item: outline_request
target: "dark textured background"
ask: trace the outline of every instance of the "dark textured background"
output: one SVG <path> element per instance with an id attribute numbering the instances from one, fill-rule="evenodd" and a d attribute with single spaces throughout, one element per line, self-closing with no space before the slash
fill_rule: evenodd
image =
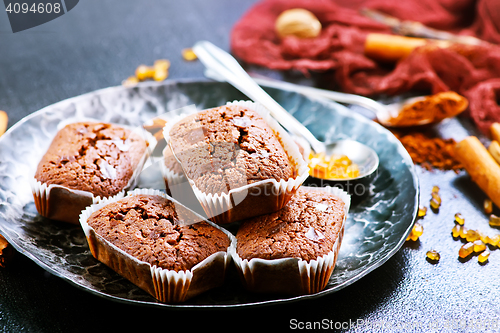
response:
<path id="1" fill-rule="evenodd" d="M 481 208 L 484 196 L 464 173 L 423 171 L 418 167 L 422 203 L 428 206 L 432 185 L 440 184 L 443 204 L 439 212 L 430 211 L 422 221 L 425 231 L 419 242 L 406 244 L 385 264 L 354 284 L 336 293 L 316 299 L 280 305 L 252 308 L 194 311 L 148 308 L 113 302 L 88 293 L 46 272 L 18 252 L 9 267 L 0 269 L 0 332 L 83 332 L 107 328 L 115 332 L 136 327 L 142 330 L 187 330 L 215 328 L 222 331 L 238 331 L 244 328 L 282 331 L 297 327 L 293 323 L 322 323 L 323 330 L 333 330 L 336 322 L 348 331 L 498 331 L 500 326 L 499 294 L 500 250 L 493 251 L 487 264 L 479 265 L 475 256 L 464 261 L 458 259 L 457 253 L 461 243 L 450 236 L 454 215 L 458 210 L 464 215 L 468 226 L 491 232 Z M 28 114 L 60 100 L 98 89 L 120 84 L 122 80 L 133 74 L 139 63 L 152 64 L 155 59 L 168 58 L 172 63 L 169 79 L 203 78 L 203 66 L 198 62 L 184 62 L 181 57 L 181 50 L 199 40 L 206 39 L 228 51 L 230 28 L 255 1 L 224 1 L 84 0 L 62 17 L 35 28 L 12 34 L 5 12 L 0 13 L 0 108 L 9 113 L 9 127 Z M 463 128 L 470 128 L 466 118 L 437 127 L 442 134 L 460 139 L 469 133 Z M 442 259 L 437 265 L 426 262 L 425 253 L 432 248 L 441 251 Z M 279 73 L 266 74 L 291 80 L 295 77 Z M 357 327 L 348 325 L 363 321 L 366 325 Z M 308 84 L 318 84 L 314 81 L 300 80 Z"/>

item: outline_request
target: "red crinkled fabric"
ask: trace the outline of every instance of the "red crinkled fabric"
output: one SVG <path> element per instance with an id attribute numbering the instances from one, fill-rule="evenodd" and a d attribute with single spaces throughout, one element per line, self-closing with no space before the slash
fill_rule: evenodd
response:
<path id="1" fill-rule="evenodd" d="M 231 36 L 231 50 L 234 55 L 245 62 L 277 70 L 298 70 L 307 75 L 311 72 L 325 72 L 343 91 L 369 96 L 380 94 L 394 95 L 416 90 L 428 91 L 432 93 L 453 90 L 467 97 L 470 103 L 468 113 L 480 129 L 486 134 L 491 122 L 500 122 L 500 109 L 496 99 L 500 77 L 500 47 L 493 43 L 500 43 L 500 0 L 409 0 L 400 1 L 386 0 L 266 0 L 256 4 L 234 26 Z M 363 52 L 366 35 L 371 32 L 390 33 L 389 28 L 359 14 L 359 9 L 364 7 L 375 9 L 404 20 L 419 21 L 430 27 L 460 34 L 473 35 L 493 44 L 482 46 L 457 46 L 445 49 L 435 48 L 419 48 L 393 66 L 383 65 L 365 56 Z M 301 39 L 293 37 L 279 38 L 274 29 L 275 20 L 280 13 L 290 8 L 305 8 L 314 13 L 323 25 L 321 36 L 313 39 Z"/>

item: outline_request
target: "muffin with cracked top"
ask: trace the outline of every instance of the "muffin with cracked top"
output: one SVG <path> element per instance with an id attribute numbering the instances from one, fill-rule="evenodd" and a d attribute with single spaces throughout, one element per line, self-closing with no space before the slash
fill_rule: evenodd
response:
<path id="1" fill-rule="evenodd" d="M 43 216 L 48 218 L 77 224 L 80 212 L 98 197 L 102 198 L 112 196 L 132 186 L 148 155 L 148 142 L 140 135 L 127 128 L 114 124 L 99 122 L 79 122 L 69 124 L 58 131 L 47 151 L 40 160 L 31 185 L 37 210 Z"/>
<path id="2" fill-rule="evenodd" d="M 204 220 L 179 203 L 172 200 L 159 190 L 140 189 L 133 191 L 125 198 L 113 198 L 87 208 L 80 217 L 80 222 L 85 233 L 93 256 L 161 301 L 172 303 L 182 302 L 203 292 L 222 284 L 229 259 L 228 249 L 232 243 L 232 236 L 226 231 Z"/>
<path id="3" fill-rule="evenodd" d="M 279 210 L 308 176 L 308 168 L 297 146 L 286 131 L 271 117 L 268 110 L 256 103 L 241 101 L 206 110 L 203 110 L 187 116 L 164 129 L 164 133 L 175 156 L 193 187 L 195 193 L 209 218 L 216 223 L 228 223 Z"/>
<path id="4" fill-rule="evenodd" d="M 302 186 L 283 208 L 276 212 L 252 218 L 244 221 L 239 228 L 236 235 L 237 245 L 233 255 L 243 281 L 246 287 L 251 291 L 293 294 L 311 294 L 324 289 L 334 268 L 344 231 L 344 225 L 350 203 L 350 198 L 348 194 L 336 188 L 313 188 Z"/>

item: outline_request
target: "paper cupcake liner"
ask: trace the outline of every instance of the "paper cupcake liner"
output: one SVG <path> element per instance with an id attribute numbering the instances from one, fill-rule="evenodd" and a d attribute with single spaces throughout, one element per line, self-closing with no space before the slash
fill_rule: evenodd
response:
<path id="1" fill-rule="evenodd" d="M 175 171 L 171 169 L 166 166 L 164 161 L 162 157 L 161 164 L 161 172 L 164 179 L 167 192 L 168 195 L 172 196 L 170 192 L 170 187 L 183 183 L 188 182 L 187 178 L 183 172 L 180 173 Z M 164 153 L 166 150 L 171 148 L 167 145 L 164 149 Z M 164 156 L 163 152 L 162 156 Z"/>
<path id="2" fill-rule="evenodd" d="M 183 183 L 187 183 L 188 181 L 184 174 L 182 173 L 180 174 L 174 171 L 169 169 L 162 163 L 161 171 L 165 182 L 165 186 L 168 194 L 172 196 L 171 192 L 171 188 Z"/>
<path id="3" fill-rule="evenodd" d="M 296 174 L 295 178 L 284 180 L 267 179 L 233 189 L 226 193 L 205 193 L 198 189 L 193 180 L 188 178 L 195 194 L 209 219 L 218 224 L 225 224 L 273 212 L 282 208 L 301 185 L 309 175 L 309 167 L 299 150 L 296 143 L 291 137 L 271 115 L 269 111 L 263 105 L 249 101 L 236 101 L 229 102 L 225 105 L 236 105 L 252 109 L 261 115 L 273 131 L 278 138 L 289 158 L 295 166 Z M 174 124 L 171 123 L 164 127 L 164 136 L 167 141 L 169 137 L 169 133 Z"/>
<path id="4" fill-rule="evenodd" d="M 331 251 L 317 259 L 308 261 L 297 258 L 263 259 L 258 258 L 246 259 L 242 260 L 236 250 L 236 246 L 231 249 L 231 255 L 246 289 L 253 292 L 264 293 L 276 293 L 296 295 L 314 294 L 324 289 L 328 282 L 334 269 L 343 237 L 346 219 L 350 206 L 350 196 L 347 192 L 335 187 L 327 187 L 317 188 L 313 188 L 330 193 L 339 197 L 345 204 L 344 213 L 344 217 L 340 231 Z"/>
<path id="5" fill-rule="evenodd" d="M 154 189 L 138 189 L 128 192 L 127 196 L 131 196 L 141 194 L 161 196 L 174 202 L 178 213 L 181 208 L 185 213 L 192 214 L 200 221 L 204 221 L 221 230 L 230 238 L 231 242 L 227 250 L 215 253 L 206 258 L 189 270 L 177 272 L 173 270 L 164 269 L 140 260 L 128 254 L 99 235 L 86 223 L 92 213 L 110 203 L 120 200 L 122 197 L 116 197 L 102 199 L 97 203 L 86 208 L 80 215 L 80 223 L 87 239 L 91 253 L 97 259 L 147 292 L 161 302 L 168 303 L 179 303 L 222 284 L 225 277 L 226 270 L 232 258 L 230 253 L 236 242 L 235 237 L 226 230 L 204 219 L 161 191 Z"/>
<path id="6" fill-rule="evenodd" d="M 166 193 L 171 197 L 178 201 L 185 206 L 189 208 L 193 211 L 207 219 L 205 212 L 197 198 L 188 180 L 183 172 L 179 173 L 167 167 L 162 159 L 159 163 L 160 163 L 160 167 L 165 186 Z M 169 149 L 168 145 L 165 149 Z"/>
<path id="7" fill-rule="evenodd" d="M 36 208 L 40 215 L 47 218 L 55 220 L 62 221 L 74 224 L 78 224 L 81 211 L 91 204 L 98 202 L 101 198 L 98 196 L 94 196 L 91 192 L 71 189 L 60 185 L 54 184 L 47 185 L 33 178 L 30 180 L 30 184 L 33 195 Z M 122 191 L 116 195 L 123 196 L 126 191 Z"/>
<path id="8" fill-rule="evenodd" d="M 86 207 L 100 200 L 101 198 L 88 191 L 76 190 L 60 185 L 43 183 L 34 178 L 30 180 L 30 184 L 36 208 L 40 215 L 47 218 L 79 225 L 79 215 Z M 122 191 L 116 194 L 123 196 L 126 191 L 135 187 L 144 166 L 156 142 L 152 135 L 144 131 L 144 135 L 139 134 L 148 142 L 148 146 L 127 184 Z M 126 128 L 128 126 L 118 125 Z M 137 128 L 132 128 L 135 132 Z"/>

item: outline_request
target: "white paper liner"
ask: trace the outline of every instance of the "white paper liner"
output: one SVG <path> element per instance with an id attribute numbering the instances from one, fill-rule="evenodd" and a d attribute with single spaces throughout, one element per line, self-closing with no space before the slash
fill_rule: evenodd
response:
<path id="1" fill-rule="evenodd" d="M 61 185 L 53 184 L 48 185 L 33 178 L 30 181 L 30 185 L 34 198 L 35 205 L 39 214 L 47 218 L 53 219 L 70 223 L 78 224 L 80 212 L 87 206 L 100 200 L 101 198 L 88 191 L 76 190 Z M 132 127 L 124 125 L 116 125 L 121 127 L 130 129 L 135 133 L 145 139 L 148 145 L 141 159 L 124 189 L 117 194 L 123 196 L 126 191 L 135 187 L 139 177 L 148 158 L 156 143 L 156 139 L 148 132 L 137 127 Z M 59 130 L 71 123 L 85 121 L 98 122 L 86 119 L 78 121 L 73 120 L 70 122 L 64 122 L 64 126 L 60 127 Z M 51 196 L 57 198 L 51 201 Z"/>
<path id="2" fill-rule="evenodd" d="M 309 187 L 305 186 L 302 188 L 309 188 L 327 192 L 337 196 L 345 203 L 344 212 L 344 217 L 340 231 L 331 252 L 308 262 L 298 258 L 265 259 L 255 258 L 242 260 L 236 250 L 236 246 L 231 249 L 231 254 L 234 262 L 247 289 L 254 292 L 267 293 L 279 293 L 300 295 L 317 293 L 325 288 L 334 269 L 344 233 L 345 223 L 350 207 L 351 198 L 349 194 L 341 189 L 336 187 Z"/>
<path id="3" fill-rule="evenodd" d="M 197 198 L 190 184 L 183 171 L 177 172 L 171 169 L 165 165 L 164 154 L 160 162 L 160 169 L 164 182 L 166 193 L 171 197 L 183 204 L 184 206 L 188 207 L 193 211 L 201 215 L 206 219 L 207 218 L 204 210 Z M 164 150 L 170 148 L 168 145 Z"/>
<path id="4" fill-rule="evenodd" d="M 225 224 L 245 219 L 279 210 L 287 203 L 289 199 L 302 184 L 309 175 L 309 167 L 303 156 L 300 152 L 296 142 L 292 138 L 272 116 L 267 108 L 260 104 L 249 101 L 232 101 L 225 105 L 238 105 L 256 111 L 267 123 L 279 139 L 290 160 L 294 163 L 297 176 L 286 180 L 267 179 L 233 189 L 226 193 L 205 193 L 198 189 L 193 180 L 188 178 L 195 194 L 209 219 L 219 224 Z M 169 142 L 170 132 L 175 123 L 171 122 L 165 126 L 163 130 L 165 139 Z"/>
<path id="5" fill-rule="evenodd" d="M 160 190 L 152 189 L 137 189 L 128 192 L 127 197 L 142 194 L 160 196 L 174 202 L 178 213 L 180 208 L 188 210 L 190 214 L 196 215 L 199 219 L 223 231 L 230 239 L 230 245 L 225 252 L 221 251 L 213 254 L 194 266 L 191 270 L 179 271 L 164 269 L 140 260 L 128 254 L 99 235 L 88 225 L 87 221 L 91 214 L 110 203 L 118 201 L 124 197 L 117 197 L 105 198 L 85 209 L 80 216 L 80 223 L 85 234 L 92 254 L 96 258 L 129 280 L 143 289 L 161 302 L 170 303 L 179 303 L 222 284 L 224 280 L 226 270 L 232 259 L 230 253 L 235 246 L 237 240 L 231 233 L 198 215 Z"/>

